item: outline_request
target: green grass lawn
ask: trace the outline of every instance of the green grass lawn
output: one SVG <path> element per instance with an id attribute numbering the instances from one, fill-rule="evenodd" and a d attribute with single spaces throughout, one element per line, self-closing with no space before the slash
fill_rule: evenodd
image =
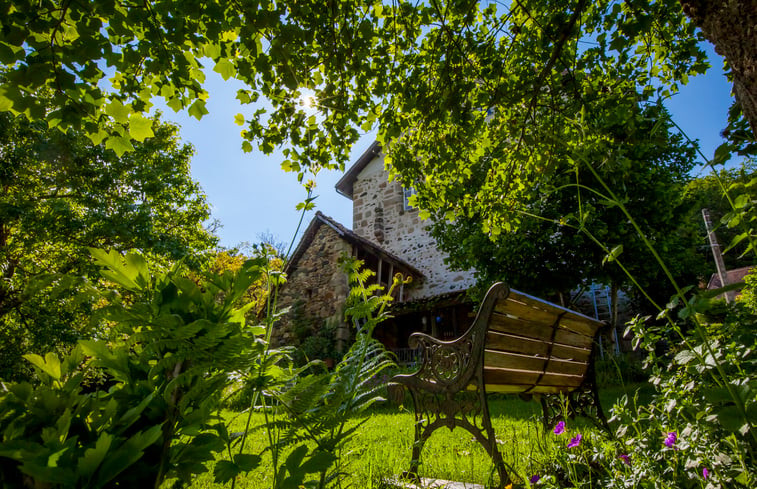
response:
<path id="1" fill-rule="evenodd" d="M 345 448 L 341 461 L 346 475 L 344 487 L 349 486 L 359 488 L 382 487 L 382 481 L 396 476 L 408 469 L 414 432 L 412 406 L 390 407 L 378 408 L 359 418 L 353 419 L 351 423 L 364 422 Z M 555 437 L 542 435 L 540 403 L 522 401 L 516 397 L 492 395 L 488 400 L 493 425 L 504 461 L 513 467 L 516 473 L 526 478 L 535 473 L 545 461 L 545 454 L 554 453 Z M 495 472 L 487 454 L 466 430 L 439 429 L 427 442 L 422 455 L 421 476 L 468 482 L 487 483 Z M 248 489 L 267 489 L 271 487 L 273 470 L 269 451 L 264 453 L 262 466 L 237 482 L 236 487 Z M 249 435 L 245 453 L 261 453 L 269 444 L 264 430 L 260 429 Z M 600 389 L 603 406 L 607 413 L 614 402 L 625 392 L 623 388 Z M 246 417 L 233 412 L 228 412 L 224 415 L 233 422 L 230 431 L 243 431 Z M 222 487 L 212 483 L 212 474 L 205 474 L 191 487 L 196 488 Z M 253 413 L 252 426 L 263 425 L 263 414 Z M 595 430 L 586 420 L 579 419 L 574 422 L 585 430 Z M 648 389 L 645 385 L 641 391 L 642 396 L 647 395 Z M 631 392 L 640 386 L 634 386 L 625 390 Z"/>

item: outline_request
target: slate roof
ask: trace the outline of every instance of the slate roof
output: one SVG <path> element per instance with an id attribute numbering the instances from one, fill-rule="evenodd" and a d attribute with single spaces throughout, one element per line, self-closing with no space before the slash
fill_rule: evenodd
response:
<path id="1" fill-rule="evenodd" d="M 474 301 L 467 296 L 467 289 L 463 290 L 453 291 L 431 296 L 424 297 L 408 301 L 391 304 L 391 313 L 396 316 L 412 312 L 429 310 L 436 307 L 445 307 L 460 304 L 474 304 Z"/>
<path id="2" fill-rule="evenodd" d="M 405 269 L 411 273 L 414 278 L 425 278 L 425 275 L 412 265 L 397 256 L 365 238 L 358 235 L 331 218 L 318 211 L 308 226 L 285 268 L 285 273 L 296 267 L 296 264 L 310 245 L 318 230 L 322 225 L 326 225 L 333 229 L 341 238 L 351 244 L 361 247 L 365 250 L 379 257 L 383 260 Z"/>

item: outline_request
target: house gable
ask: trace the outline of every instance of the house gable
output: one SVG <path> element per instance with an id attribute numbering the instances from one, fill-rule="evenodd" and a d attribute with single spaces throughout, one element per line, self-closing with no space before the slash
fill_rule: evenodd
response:
<path id="1" fill-rule="evenodd" d="M 324 214 L 317 212 L 305 231 L 298 245 L 286 266 L 287 281 L 279 292 L 278 304 L 280 308 L 290 307 L 290 312 L 281 319 L 274 333 L 274 344 L 298 344 L 306 334 L 319 330 L 326 321 L 338 326 L 337 333 L 343 335 L 339 339 L 346 339 L 350 336 L 343 317 L 344 304 L 349 293 L 348 277 L 338 262 L 342 256 L 354 256 L 364 261 L 365 265 L 377 274 L 369 283 L 377 281 L 388 289 L 394 273 L 400 273 L 405 277 L 412 276 L 414 284 L 423 283 L 424 274 L 413 266 L 372 242 L 356 234 Z M 396 299 L 402 300 L 406 290 L 404 286 L 395 291 Z M 412 284 L 407 290 L 412 290 Z"/>
<path id="2" fill-rule="evenodd" d="M 408 293 L 407 299 L 413 300 L 467 289 L 475 283 L 472 271 L 450 271 L 444 262 L 446 255 L 439 250 L 428 229 L 430 223 L 421 220 L 417 209 L 405 210 L 402 187 L 398 181 L 389 181 L 389 176 L 385 168 L 384 155 L 380 153 L 380 149 L 372 145 L 348 171 L 336 186 L 340 193 L 353 200 L 353 229 L 356 234 L 374 242 L 419 269 L 426 276 L 426 280 L 418 287 Z"/>
<path id="3" fill-rule="evenodd" d="M 280 289 L 278 304 L 281 309 L 289 307 L 291 311 L 278 322 L 273 333 L 273 341 L 275 345 L 298 345 L 304 335 L 312 333 L 313 329 L 318 329 L 325 321 L 332 321 L 338 324 L 343 322 L 342 315 L 344 303 L 349 292 L 349 286 L 347 276 L 338 265 L 339 257 L 352 252 L 352 246 L 342 238 L 336 229 L 325 224 L 317 216 L 311 222 L 286 267 L 287 283 Z"/>

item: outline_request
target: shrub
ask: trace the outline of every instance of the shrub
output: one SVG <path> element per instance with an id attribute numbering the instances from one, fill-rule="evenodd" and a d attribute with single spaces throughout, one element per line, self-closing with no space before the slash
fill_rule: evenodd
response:
<path id="1" fill-rule="evenodd" d="M 61 360 L 54 354 L 25 356 L 36 368 L 41 384 L 34 386 L 28 383 L 4 384 L 0 397 L 0 431 L 4 434 L 0 449 L 0 480 L 4 487 L 45 486 L 70 487 L 157 487 L 165 480 L 174 478 L 176 487 L 190 481 L 195 474 L 207 471 L 205 464 L 232 442 L 218 411 L 221 392 L 230 382 L 229 373 L 252 366 L 265 350 L 264 327 L 247 327 L 244 308 L 235 308 L 238 299 L 263 272 L 264 262 L 250 260 L 237 273 L 209 274 L 196 282 L 185 277 L 178 265 L 166 272 L 151 272 L 142 256 L 133 252 L 122 257 L 116 253 L 94 250 L 95 262 L 102 267 L 102 276 L 120 286 L 123 293 L 110 294 L 102 315 L 112 326 L 111 340 L 82 340 L 70 355 Z M 216 466 L 216 480 L 225 481 L 257 465 L 260 456 L 241 453 L 232 460 Z M 105 382 L 88 390 L 81 383 L 87 369 L 95 369 Z"/>

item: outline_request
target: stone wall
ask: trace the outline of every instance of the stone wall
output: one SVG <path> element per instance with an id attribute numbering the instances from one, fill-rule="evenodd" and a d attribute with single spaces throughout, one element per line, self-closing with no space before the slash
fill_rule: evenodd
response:
<path id="1" fill-rule="evenodd" d="M 327 321 L 344 324 L 342 315 L 344 303 L 349 292 L 348 278 L 339 265 L 338 260 L 342 253 L 351 254 L 351 245 L 340 238 L 336 231 L 323 223 L 318 228 L 309 246 L 295 265 L 294 269 L 289 271 L 287 283 L 281 288 L 278 301 L 279 310 L 290 306 L 294 308 L 276 324 L 273 335 L 274 345 L 297 345 L 298 340 L 295 330 L 298 321 L 308 323 L 317 330 Z"/>
<path id="2" fill-rule="evenodd" d="M 426 275 L 426 279 L 421 286 L 408 291 L 406 299 L 411 300 L 466 289 L 475 283 L 472 271 L 450 271 L 444 263 L 445 255 L 439 251 L 427 228 L 431 223 L 421 221 L 415 208 L 406 212 L 403 208 L 403 193 L 401 185 L 396 181 L 388 182 L 388 174 L 384 169 L 384 156 L 380 155 L 372 160 L 357 177 L 353 185 L 353 229 L 355 233 L 378 244 L 414 266 Z"/>

